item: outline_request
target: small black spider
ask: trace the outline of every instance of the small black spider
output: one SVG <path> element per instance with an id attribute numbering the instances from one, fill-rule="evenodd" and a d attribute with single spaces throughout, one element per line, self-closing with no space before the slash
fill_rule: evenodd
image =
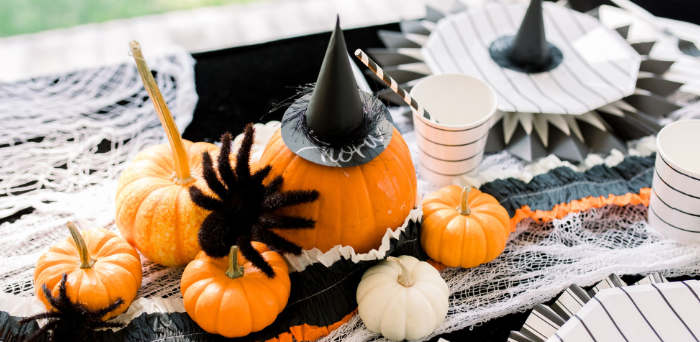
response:
<path id="1" fill-rule="evenodd" d="M 218 177 L 209 152 L 203 152 L 203 176 L 208 186 L 219 198 L 211 197 L 195 186 L 190 187 L 190 195 L 193 202 L 199 206 L 211 211 L 202 224 L 198 236 L 201 248 L 211 257 L 222 257 L 228 255 L 231 245 L 238 245 L 243 255 L 254 265 L 261 270 L 269 277 L 274 277 L 274 270 L 250 244 L 253 240 L 262 242 L 280 251 L 298 254 L 302 251 L 299 246 L 274 233 L 271 229 L 290 229 L 313 228 L 316 221 L 306 218 L 276 214 L 275 210 L 288 206 L 315 201 L 319 195 L 316 190 L 292 191 L 280 191 L 283 179 L 280 175 L 276 177 L 266 185 L 262 183 L 272 169 L 269 165 L 251 174 L 249 162 L 254 132 L 252 124 L 248 124 L 244 131 L 244 137 L 237 155 L 235 171 L 231 166 L 229 158 L 232 135 L 227 133 L 222 136 L 222 146 L 218 159 Z"/>
<path id="2" fill-rule="evenodd" d="M 42 289 L 46 298 L 52 307 L 58 311 L 42 313 L 22 319 L 19 323 L 22 324 L 42 319 L 48 319 L 49 322 L 29 336 L 26 341 L 34 341 L 46 333 L 50 331 L 49 341 L 83 341 L 88 340 L 94 337 L 94 329 L 101 328 L 116 328 L 123 327 L 123 324 L 115 322 L 108 322 L 101 320 L 106 314 L 114 310 L 123 303 L 122 299 L 118 298 L 111 304 L 104 308 L 93 311 L 78 303 L 74 303 L 68 298 L 66 287 L 67 274 L 64 273 L 59 286 L 59 293 L 58 297 L 53 297 L 46 284 L 43 284 Z"/>

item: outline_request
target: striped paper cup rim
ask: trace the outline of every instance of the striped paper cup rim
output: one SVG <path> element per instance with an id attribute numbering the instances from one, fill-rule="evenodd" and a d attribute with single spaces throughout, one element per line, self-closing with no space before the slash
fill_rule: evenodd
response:
<path id="1" fill-rule="evenodd" d="M 452 124 L 444 124 L 436 122 L 432 119 L 428 119 L 417 113 L 413 110 L 414 117 L 418 117 L 423 122 L 427 125 L 433 128 L 446 131 L 463 131 L 478 128 L 488 123 L 491 118 L 495 116 L 497 109 L 498 100 L 493 89 L 490 85 L 479 78 L 467 75 L 455 73 L 445 73 L 441 74 L 428 76 L 422 79 L 411 89 L 410 94 L 415 98 L 413 91 L 416 89 L 420 89 L 421 84 L 433 81 L 437 78 L 456 77 L 470 79 L 476 81 L 487 90 L 488 93 L 491 100 L 491 104 L 489 108 L 488 113 L 478 120 L 476 121 L 460 125 Z M 421 106 L 425 105 L 418 100 Z"/>
<path id="2" fill-rule="evenodd" d="M 689 120 L 682 120 L 671 123 L 662 128 L 657 135 L 656 139 L 657 155 L 661 160 L 664 163 L 675 172 L 697 181 L 700 181 L 700 171 L 694 171 L 682 166 L 667 153 L 664 150 L 662 142 L 663 138 L 678 126 L 685 124 L 697 125 L 698 129 L 695 134 L 700 133 L 700 119 L 693 119 Z M 700 151 L 695 151 L 696 155 L 700 157 Z M 696 139 L 700 139 L 699 135 Z"/>

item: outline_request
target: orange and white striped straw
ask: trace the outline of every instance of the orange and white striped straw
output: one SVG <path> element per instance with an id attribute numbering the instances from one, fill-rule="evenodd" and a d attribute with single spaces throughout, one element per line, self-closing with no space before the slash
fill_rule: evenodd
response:
<path id="1" fill-rule="evenodd" d="M 411 97 L 409 93 L 399 86 L 395 79 L 394 79 L 384 72 L 382 68 L 375 62 L 363 51 L 361 49 L 357 49 L 354 54 L 362 63 L 366 66 L 393 91 L 402 98 L 404 102 L 410 106 L 414 110 L 425 118 L 430 120 L 431 118 L 430 114 Z"/>

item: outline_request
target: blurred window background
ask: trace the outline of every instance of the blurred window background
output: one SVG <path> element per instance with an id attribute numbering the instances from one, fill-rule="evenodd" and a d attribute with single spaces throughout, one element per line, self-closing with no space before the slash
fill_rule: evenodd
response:
<path id="1" fill-rule="evenodd" d="M 181 10 L 238 3 L 256 2 L 260 0 L 0 0 L 0 37 L 37 32 L 50 29 L 63 28 L 89 23 L 102 22 L 115 19 L 128 18 L 177 10 Z"/>

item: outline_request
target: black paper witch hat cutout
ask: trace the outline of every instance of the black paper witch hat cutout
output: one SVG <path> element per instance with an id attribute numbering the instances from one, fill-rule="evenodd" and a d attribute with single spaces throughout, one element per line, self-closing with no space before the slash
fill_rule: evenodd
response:
<path id="1" fill-rule="evenodd" d="M 494 61 L 502 67 L 528 73 L 542 72 L 552 70 L 562 62 L 563 56 L 560 50 L 546 40 L 543 16 L 542 0 L 531 0 L 517 33 L 515 36 L 503 36 L 493 41 L 489 48 L 490 55 Z"/>
<path id="2" fill-rule="evenodd" d="M 384 150 L 391 139 L 393 127 L 388 109 L 376 98 L 359 90 L 355 80 L 343 33 L 338 18 L 334 30 L 331 36 L 317 80 L 312 92 L 296 100 L 286 111 L 282 120 L 282 138 L 289 149 L 306 160 L 326 166 L 343 167 L 360 165 L 370 161 Z"/>
<path id="3" fill-rule="evenodd" d="M 320 71 L 305 114 L 307 125 L 318 138 L 330 143 L 341 142 L 361 127 L 363 122 L 363 105 L 348 57 L 345 40 L 337 18 L 334 31 L 331 36 Z M 332 119 L 329 119 L 328 111 L 335 113 Z"/>

